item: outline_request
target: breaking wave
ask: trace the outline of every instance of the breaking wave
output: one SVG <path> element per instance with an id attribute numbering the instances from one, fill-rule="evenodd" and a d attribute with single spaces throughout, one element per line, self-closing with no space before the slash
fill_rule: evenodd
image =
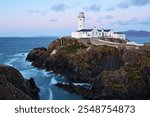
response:
<path id="1" fill-rule="evenodd" d="M 12 66 L 19 70 L 25 79 L 30 79 L 31 77 L 34 78 L 36 85 L 39 87 L 40 91 L 39 95 L 41 100 L 46 100 L 59 99 L 57 100 L 64 99 L 82 99 L 82 98 L 75 94 L 70 94 L 66 92 L 65 92 L 61 89 L 58 88 L 54 85 L 57 84 L 59 82 L 68 83 L 68 81 L 62 76 L 58 74 L 59 75 L 54 74 L 53 71 L 48 72 L 44 70 L 40 70 L 32 66 L 31 67 L 31 63 L 25 60 L 28 53 L 16 53 L 18 54 L 8 55 L 5 57 L 7 58 L 4 63 L 4 64 Z M 84 85 L 86 84 L 81 84 L 75 83 L 75 85 Z M 0 55 L 1 57 L 1 52 Z"/>
<path id="2" fill-rule="evenodd" d="M 18 54 L 10 55 L 8 56 L 7 59 L 4 64 L 12 66 L 18 69 L 24 77 L 26 79 L 30 79 L 31 77 L 35 79 L 36 86 L 37 85 L 40 89 L 40 99 L 48 99 L 52 100 L 53 98 L 53 93 L 51 89 L 50 88 L 51 85 L 54 85 L 58 82 L 55 80 L 55 76 L 54 73 L 48 72 L 44 70 L 38 70 L 38 69 L 33 67 L 32 65 L 31 67 L 31 63 L 25 60 L 28 53 L 16 53 Z"/>

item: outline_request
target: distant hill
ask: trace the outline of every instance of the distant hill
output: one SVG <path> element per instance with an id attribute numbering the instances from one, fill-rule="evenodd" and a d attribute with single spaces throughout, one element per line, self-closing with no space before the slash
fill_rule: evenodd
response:
<path id="1" fill-rule="evenodd" d="M 142 30 L 138 31 L 134 30 L 130 30 L 123 32 L 125 33 L 127 37 L 150 37 L 150 32 Z"/>

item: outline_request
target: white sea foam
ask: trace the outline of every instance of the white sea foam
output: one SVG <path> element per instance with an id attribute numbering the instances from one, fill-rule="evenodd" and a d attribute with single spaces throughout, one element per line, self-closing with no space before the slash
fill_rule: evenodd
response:
<path id="1" fill-rule="evenodd" d="M 5 64 L 11 66 L 13 66 L 13 64 L 16 60 L 17 61 L 18 58 L 12 58 L 8 60 L 3 64 Z"/>
<path id="2" fill-rule="evenodd" d="M 26 57 L 28 53 L 19 53 L 12 55 L 8 55 L 8 57 L 5 63 L 8 65 L 10 65 L 17 68 L 21 73 L 25 79 L 30 79 L 32 76 L 34 79 L 36 84 L 40 89 L 40 94 L 39 92 L 40 98 L 41 99 L 47 99 L 45 100 L 49 99 L 51 100 L 55 97 L 54 96 L 52 88 L 54 85 L 58 83 L 58 81 L 66 83 L 69 83 L 59 74 L 57 75 L 53 73 L 53 71 L 48 72 L 45 70 L 40 70 L 32 66 L 31 67 L 31 62 L 25 61 Z M 75 83 L 75 85 L 85 85 L 83 84 Z"/>
<path id="3" fill-rule="evenodd" d="M 47 77 L 50 75 L 48 71 L 44 70 L 40 70 L 43 75 Z M 38 71 L 39 71 L 39 70 L 38 69 Z"/>
<path id="4" fill-rule="evenodd" d="M 23 66 L 28 64 L 25 64 L 25 62 L 29 64 L 27 65 L 32 64 L 26 61 L 25 60 L 27 53 L 16 53 L 18 54 L 10 55 L 8 56 L 8 60 L 6 60 L 6 62 L 4 64 L 12 66 L 14 66 L 14 63 L 18 63 Z"/>
<path id="5" fill-rule="evenodd" d="M 31 67 L 28 69 L 20 71 L 25 78 L 26 79 L 30 79 L 28 78 L 32 77 L 34 78 L 37 85 L 40 89 L 40 95 L 41 99 L 48 99 L 52 100 L 53 98 L 53 93 L 51 89 L 50 90 L 50 86 L 57 83 L 53 74 L 48 72 L 44 70 L 39 70 L 33 67 Z"/>
<path id="6" fill-rule="evenodd" d="M 57 84 L 58 82 L 55 78 L 54 76 L 51 80 L 50 86 L 53 85 Z"/>
<path id="7" fill-rule="evenodd" d="M 127 42 L 128 45 L 132 45 L 143 46 L 143 44 L 139 44 L 135 42 L 131 41 L 133 42 Z"/>
<path id="8" fill-rule="evenodd" d="M 29 69 L 27 70 L 22 70 L 20 71 L 22 75 L 23 75 L 25 79 L 30 79 L 31 75 L 32 77 L 32 74 L 36 73 L 34 71 L 34 69 Z"/>
<path id="9" fill-rule="evenodd" d="M 47 94 L 47 89 L 46 88 L 42 86 L 38 86 L 39 90 L 40 88 L 40 94 L 39 92 L 40 99 L 45 99 L 43 96 Z M 49 96 L 48 95 L 48 97 L 49 97 Z"/>
<path id="10" fill-rule="evenodd" d="M 51 89 L 49 87 L 49 100 L 52 100 L 53 98 L 53 94 Z"/>
<path id="11" fill-rule="evenodd" d="M 88 83 L 72 83 L 73 85 L 78 86 L 90 86 L 90 84 Z M 69 84 L 70 83 L 60 82 L 65 85 Z"/>
<path id="12" fill-rule="evenodd" d="M 29 69 L 22 70 L 20 71 L 26 79 L 27 79 L 32 76 L 32 77 L 36 77 L 35 78 L 39 76 L 39 77 L 43 78 L 41 77 L 46 77 L 46 78 L 50 77 L 50 74 L 47 74 L 49 73 L 44 70 L 39 70 L 31 66 L 32 67 L 27 68 Z"/>
<path id="13" fill-rule="evenodd" d="M 53 94 L 51 89 L 46 87 L 40 86 L 39 85 L 40 91 L 39 96 L 40 94 L 40 99 L 45 99 L 48 100 L 46 99 L 52 100 L 53 98 Z"/>
<path id="14" fill-rule="evenodd" d="M 77 85 L 82 86 L 86 86 L 84 85 L 90 86 L 90 84 L 88 83 L 72 83 L 77 86 Z"/>
<path id="15" fill-rule="evenodd" d="M 53 72 L 48 72 L 44 70 L 38 70 L 38 69 L 33 67 L 32 65 L 31 67 L 31 62 L 25 61 L 26 57 L 28 53 L 17 53 L 13 55 L 9 55 L 7 59 L 8 59 L 5 63 L 5 64 L 16 67 L 19 71 L 20 69 L 21 74 L 23 75 L 25 79 L 30 79 L 32 76 L 35 80 L 36 85 L 40 88 L 40 95 L 41 99 L 53 99 L 53 95 L 52 91 L 49 86 L 49 83 L 51 83 L 52 73 Z M 54 79 L 54 75 L 53 77 L 52 83 L 53 85 L 55 83 Z"/>

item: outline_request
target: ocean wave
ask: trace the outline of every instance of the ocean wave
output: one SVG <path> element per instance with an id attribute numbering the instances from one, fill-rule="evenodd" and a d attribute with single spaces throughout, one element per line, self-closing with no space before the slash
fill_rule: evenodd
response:
<path id="1" fill-rule="evenodd" d="M 49 73 L 44 70 L 39 70 L 33 67 L 28 67 L 30 68 L 26 69 L 20 71 L 25 78 L 28 79 L 28 77 L 32 77 L 30 76 L 35 77 L 40 77 L 43 78 L 41 77 L 47 78 L 51 76 L 52 75 L 48 74 Z"/>
<path id="2" fill-rule="evenodd" d="M 48 99 L 52 100 L 53 98 L 53 93 L 51 89 L 50 88 L 51 85 L 56 83 L 55 78 L 50 76 L 53 76 L 44 70 L 39 70 L 35 68 L 31 68 L 27 70 L 20 71 L 25 78 L 26 79 L 30 79 L 28 78 L 33 77 L 37 86 L 40 88 L 40 98 L 43 99 Z"/>
<path id="3" fill-rule="evenodd" d="M 53 94 L 51 89 L 50 88 L 42 87 L 43 86 L 39 87 L 40 89 L 40 93 L 39 93 L 41 101 L 42 100 L 52 100 L 53 98 Z"/>
<path id="4" fill-rule="evenodd" d="M 90 86 L 90 84 L 88 83 L 72 83 L 73 85 L 78 86 Z M 67 82 L 60 82 L 65 85 L 71 84 L 69 82 L 65 83 Z"/>
<path id="5" fill-rule="evenodd" d="M 51 77 L 51 81 L 49 86 L 57 84 L 58 82 L 54 76 L 52 79 Z"/>
<path id="6" fill-rule="evenodd" d="M 0 53 L 0 56 L 4 55 L 2 54 L 4 53 Z"/>
<path id="7" fill-rule="evenodd" d="M 23 66 L 28 64 L 25 64 L 25 62 L 29 64 L 28 65 L 31 64 L 30 62 L 25 61 L 26 57 L 28 53 L 15 53 L 17 54 L 9 55 L 8 54 L 7 59 L 4 63 L 4 64 L 16 67 L 19 65 L 24 67 L 26 66 Z"/>
<path id="8" fill-rule="evenodd" d="M 34 78 L 36 84 L 40 89 L 40 94 L 39 94 L 41 99 L 53 99 L 53 93 L 49 86 L 49 83 L 50 85 L 52 81 L 52 84 L 55 84 L 55 79 L 54 81 L 55 76 L 52 72 L 48 72 L 44 70 L 40 70 L 31 66 L 31 62 L 29 62 L 25 60 L 28 53 L 15 53 L 17 54 L 9 55 L 8 54 L 7 59 L 4 64 L 12 66 L 18 69 L 25 79 L 30 79 L 31 77 Z"/>
<path id="9" fill-rule="evenodd" d="M 29 54 L 27 53 L 17 53 L 12 56 L 19 57 L 25 57 Z"/>
<path id="10" fill-rule="evenodd" d="M 7 60 L 4 64 L 11 66 L 13 66 L 13 64 L 16 60 L 17 61 L 18 58 L 11 58 Z"/>
<path id="11" fill-rule="evenodd" d="M 49 100 L 52 100 L 53 98 L 53 94 L 51 89 L 49 89 Z"/>
<path id="12" fill-rule="evenodd" d="M 79 85 L 80 86 L 90 86 L 90 84 L 88 83 L 72 83 L 77 86 Z"/>
<path id="13" fill-rule="evenodd" d="M 58 99 L 63 98 L 63 96 L 59 98 L 60 97 L 58 96 L 54 96 L 58 94 L 54 92 L 60 89 L 54 88 L 57 83 L 59 82 L 68 83 L 68 82 L 64 77 L 59 74 L 57 75 L 52 71 L 40 70 L 36 68 L 31 65 L 31 62 L 29 62 L 25 60 L 28 53 L 17 53 L 12 55 L 7 55 L 7 61 L 6 59 L 5 64 L 15 67 L 17 69 L 18 69 L 25 79 L 30 79 L 31 77 L 34 78 L 35 82 L 37 86 L 38 88 L 39 86 L 40 91 L 39 96 L 40 94 L 40 99 L 43 100 L 49 100 L 47 99 L 51 100 L 57 97 L 58 97 Z M 63 93 L 61 90 L 60 92 L 58 91 L 60 93 L 63 95 L 64 95 Z M 70 97 L 70 94 L 65 94 L 65 95 L 69 95 Z M 78 85 L 80 84 L 76 84 L 74 85 Z"/>

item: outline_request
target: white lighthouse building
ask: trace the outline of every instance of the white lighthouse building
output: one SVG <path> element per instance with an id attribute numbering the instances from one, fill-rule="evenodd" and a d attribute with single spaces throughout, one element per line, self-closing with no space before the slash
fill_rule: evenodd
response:
<path id="1" fill-rule="evenodd" d="M 90 29 L 86 29 L 85 26 L 85 17 L 84 12 L 80 12 L 78 18 L 78 29 L 77 31 L 72 33 L 71 36 L 71 37 L 79 39 L 82 38 L 114 38 L 121 39 L 125 39 L 125 34 L 124 34 L 120 32 L 114 32 L 110 29 L 102 29 L 104 28 L 100 29 L 96 29 L 96 27 Z"/>
<path id="2" fill-rule="evenodd" d="M 78 30 L 85 29 L 85 19 L 84 12 L 80 12 L 78 18 Z"/>

